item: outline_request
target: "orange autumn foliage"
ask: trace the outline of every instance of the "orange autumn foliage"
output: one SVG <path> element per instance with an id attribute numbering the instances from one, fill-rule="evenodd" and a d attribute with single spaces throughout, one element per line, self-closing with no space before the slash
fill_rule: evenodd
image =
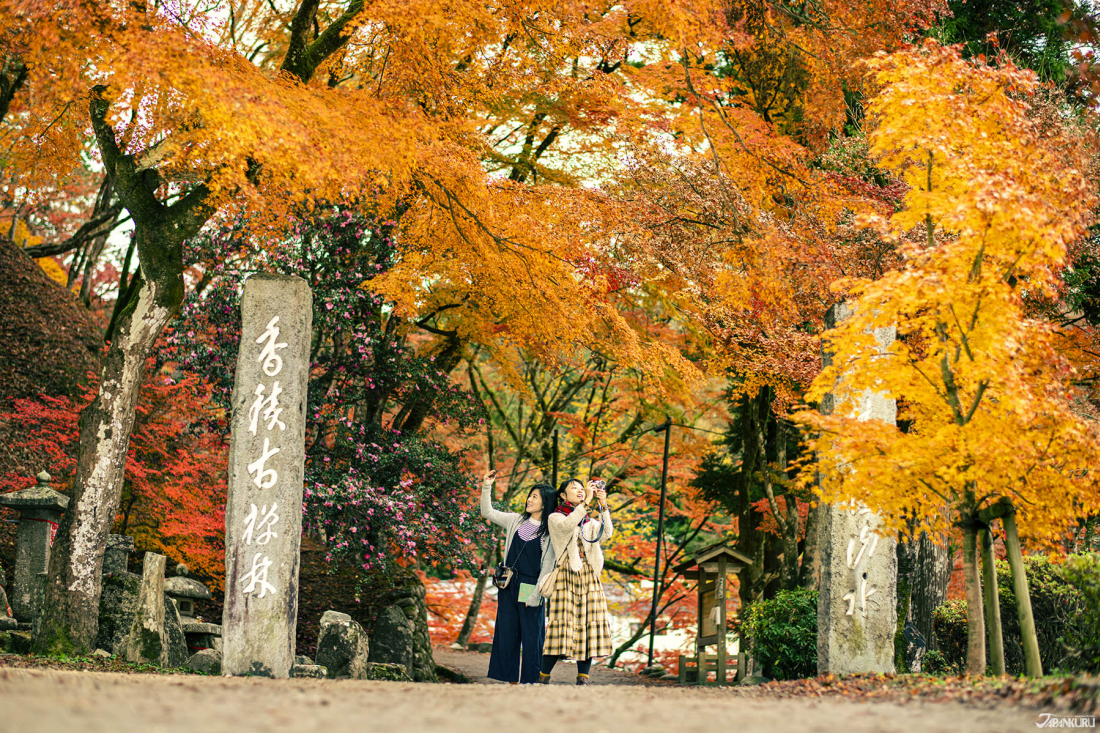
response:
<path id="1" fill-rule="evenodd" d="M 964 61 L 957 50 L 932 44 L 872 60 L 868 66 L 880 90 L 869 105 L 875 154 L 910 183 L 903 209 L 876 224 L 895 237 L 916 229 L 924 236 L 900 241 L 905 266 L 874 281 L 846 281 L 856 314 L 826 335 L 835 360 L 815 381 L 808 397 L 815 401 L 831 390 L 839 403 L 854 404 L 866 389 L 899 398 L 899 419 L 911 422 L 906 432 L 877 421 L 862 422 L 848 414 L 801 413 L 800 418 L 818 433 L 811 444 L 822 460 L 816 466 L 822 496 L 829 502 L 853 498 L 881 511 L 888 527 L 943 532 L 1005 496 L 1018 508 L 1021 534 L 1039 542 L 1056 542 L 1081 517 L 1100 511 L 1100 498 L 1091 468 L 1100 440 L 1095 423 L 1074 409 L 1074 366 L 1060 354 L 1054 327 L 1028 314 L 1027 299 L 1057 292 L 1068 248 L 1091 220 L 1095 198 L 1086 178 L 1087 146 L 1083 131 L 1071 123 L 1041 127 L 1029 116 L 1027 97 L 1038 87 L 1034 75 L 1007 62 L 995 67 Z M 897 324 L 898 339 L 880 355 L 869 329 Z"/>

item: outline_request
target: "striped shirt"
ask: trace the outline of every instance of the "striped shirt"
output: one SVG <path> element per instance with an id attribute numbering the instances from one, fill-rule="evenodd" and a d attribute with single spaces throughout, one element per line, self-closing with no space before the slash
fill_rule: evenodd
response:
<path id="1" fill-rule="evenodd" d="M 537 537 L 540 526 L 540 523 L 532 519 L 529 519 L 521 524 L 516 533 L 520 539 L 526 542 L 531 541 Z"/>

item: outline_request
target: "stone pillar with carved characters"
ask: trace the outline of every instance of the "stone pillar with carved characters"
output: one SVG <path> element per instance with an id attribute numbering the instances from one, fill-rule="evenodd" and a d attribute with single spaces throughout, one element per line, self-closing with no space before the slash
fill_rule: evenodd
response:
<path id="1" fill-rule="evenodd" d="M 222 631 L 223 675 L 287 677 L 294 662 L 304 471 L 305 417 L 312 318 L 312 296 L 308 284 L 298 277 L 258 274 L 246 280 L 242 302 L 242 329 L 232 406 L 230 461 L 226 515 L 226 578 Z"/>

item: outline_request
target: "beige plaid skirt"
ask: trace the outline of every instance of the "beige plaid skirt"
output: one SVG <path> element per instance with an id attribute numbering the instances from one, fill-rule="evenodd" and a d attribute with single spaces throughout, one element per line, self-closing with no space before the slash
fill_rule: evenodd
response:
<path id="1" fill-rule="evenodd" d="M 582 549 L 582 567 L 579 573 L 572 570 L 567 564 L 559 569 L 548 605 L 548 623 L 543 650 L 545 655 L 557 655 L 578 660 L 609 655 L 613 652 L 606 599 L 599 581 L 589 564 Z"/>

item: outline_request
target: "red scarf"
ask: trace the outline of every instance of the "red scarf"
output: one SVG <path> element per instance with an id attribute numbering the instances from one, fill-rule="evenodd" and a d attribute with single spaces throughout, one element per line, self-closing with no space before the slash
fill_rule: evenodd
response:
<path id="1" fill-rule="evenodd" d="M 554 513 L 560 513 L 565 515 L 569 515 L 579 506 L 563 499 L 559 504 Z M 587 522 L 592 520 L 586 515 L 581 521 L 581 527 Z"/>

